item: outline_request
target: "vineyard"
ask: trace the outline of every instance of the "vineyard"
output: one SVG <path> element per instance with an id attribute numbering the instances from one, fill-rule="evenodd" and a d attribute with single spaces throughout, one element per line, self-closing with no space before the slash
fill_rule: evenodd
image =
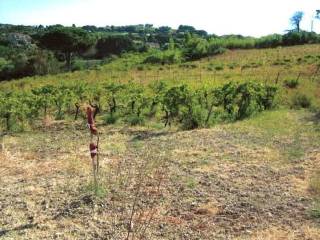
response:
<path id="1" fill-rule="evenodd" d="M 220 56 L 200 61 L 174 65 L 165 65 L 161 66 L 144 64 L 141 55 L 126 55 L 96 70 L 78 72 L 20 80 L 1 84 L 1 112 L 2 127 L 8 131 L 13 130 L 18 131 L 32 126 L 35 120 L 50 118 L 57 120 L 77 120 L 81 111 L 82 106 L 89 103 L 98 107 L 98 117 L 106 124 L 120 122 L 132 125 L 141 125 L 146 122 L 163 122 L 165 126 L 174 122 L 186 129 L 211 126 L 217 123 L 238 120 L 277 105 L 288 107 L 306 107 L 319 105 L 318 93 L 319 69 L 320 56 L 317 54 L 318 44 L 280 49 L 230 51 Z"/>
<path id="2" fill-rule="evenodd" d="M 319 239 L 320 193 L 320 151 L 320 122 L 319 118 L 320 98 L 320 44 L 308 44 L 299 46 L 259 49 L 228 50 L 223 54 L 198 60 L 171 64 L 145 63 L 146 53 L 126 53 L 91 69 L 41 76 L 35 76 L 0 82 L 0 128 L 1 132 L 0 165 L 0 239 L 226 239 L 246 240 L 251 239 Z M 94 109 L 94 120 L 99 131 L 99 150 L 100 164 L 98 186 L 92 182 L 92 169 L 88 147 L 89 138 L 86 117 L 87 106 Z"/>
<path id="3" fill-rule="evenodd" d="M 191 89 L 186 85 L 180 85 L 169 87 L 163 82 L 156 82 L 147 87 L 132 83 L 125 84 L 111 83 L 102 84 L 91 88 L 86 84 L 80 84 L 71 86 L 63 85 L 54 86 L 46 85 L 40 88 L 33 89 L 29 92 L 3 92 L 0 97 L 1 108 L 0 112 L 7 131 L 17 128 L 22 130 L 24 125 L 31 125 L 40 115 L 44 118 L 51 114 L 57 120 L 73 117 L 77 121 L 82 106 L 86 103 L 93 105 L 97 108 L 97 113 L 101 113 L 103 108 L 105 111 L 104 119 L 105 124 L 113 124 L 119 119 L 131 125 L 143 124 L 146 117 L 159 119 L 163 119 L 165 127 L 173 122 L 180 122 L 185 129 L 191 129 L 209 126 L 214 122 L 226 120 L 239 120 L 258 112 L 272 108 L 277 88 L 272 86 L 258 84 L 251 82 L 239 84 L 231 82 L 219 88 L 215 88 L 207 86 L 197 89 Z"/>

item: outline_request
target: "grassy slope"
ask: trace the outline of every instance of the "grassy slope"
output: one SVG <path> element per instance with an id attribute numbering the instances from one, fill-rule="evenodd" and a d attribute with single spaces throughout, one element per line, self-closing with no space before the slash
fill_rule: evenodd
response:
<path id="1" fill-rule="evenodd" d="M 143 234 L 150 239 L 320 239 L 320 232 L 318 220 L 310 217 L 310 211 L 314 208 L 315 200 L 320 196 L 318 170 L 320 166 L 320 133 L 319 118 L 309 111 L 280 109 L 266 112 L 246 120 L 205 129 L 177 133 L 174 129 L 156 129 L 149 127 L 98 126 L 102 132 L 101 147 L 101 185 L 98 198 L 91 196 L 91 168 L 87 150 L 88 134 L 82 122 L 61 124 L 56 122 L 44 129 L 5 137 L 6 152 L 0 153 L 0 239 L 101 239 L 109 234 L 115 239 L 124 239 L 118 233 L 124 233 L 123 218 L 128 219 L 135 187 L 141 170 L 145 168 L 143 189 L 138 199 L 143 213 L 149 212 L 147 199 L 155 199 L 153 220 L 148 230 Z M 114 70 L 123 67 L 123 59 L 117 60 L 98 71 L 82 72 L 37 78 L 37 83 L 33 79 L 1 84 L 5 88 L 12 85 L 29 87 L 27 83 L 40 84 L 52 81 L 79 79 L 91 81 L 102 81 L 110 77 L 110 72 L 124 81 L 141 75 L 141 82 L 152 81 L 146 76 L 160 72 L 158 77 L 173 81 L 171 73 L 176 72 L 174 81 L 178 81 L 178 76 L 192 84 L 198 84 L 195 78 L 201 69 L 202 81 L 214 81 L 218 83 L 232 79 L 251 79 L 272 81 L 280 70 L 280 79 L 290 79 L 302 71 L 301 84 L 296 90 L 285 90 L 281 96 L 285 99 L 296 91 L 306 92 L 316 98 L 320 87 L 316 82 L 308 80 L 314 71 L 318 62 L 319 44 L 297 47 L 266 50 L 245 50 L 229 52 L 221 56 L 192 63 L 199 67 L 192 69 L 183 69 L 177 65 L 168 67 L 145 66 L 147 73 L 136 70 L 136 64 L 124 71 Z M 263 62 L 263 66 L 241 70 L 239 66 L 232 70 L 225 66 L 235 62 L 241 66 L 254 62 Z M 214 72 L 206 69 L 224 63 L 224 70 Z M 154 191 L 157 184 L 155 180 L 160 175 L 163 180 L 159 192 Z M 276 60 L 287 58 L 287 65 L 272 65 Z M 297 58 L 302 58 L 303 62 L 297 65 Z"/>
<path id="2" fill-rule="evenodd" d="M 296 90 L 289 90 L 285 88 L 281 88 L 282 93 L 281 96 L 281 102 L 289 102 L 292 95 L 297 91 L 305 93 L 314 99 L 317 104 L 319 104 L 319 73 L 315 75 L 320 63 L 320 44 L 307 45 L 270 49 L 236 50 L 230 51 L 218 56 L 184 64 L 168 65 L 163 66 L 142 64 L 145 54 L 139 55 L 129 54 L 95 70 L 81 71 L 56 75 L 40 77 L 32 77 L 9 82 L 4 82 L 0 84 L 0 89 L 11 88 L 30 88 L 49 83 L 53 84 L 63 82 L 86 81 L 96 83 L 110 80 L 123 82 L 132 81 L 144 83 L 160 80 L 168 81 L 172 83 L 179 83 L 184 82 L 196 86 L 206 83 L 215 85 L 230 81 L 239 81 L 250 80 L 263 82 L 274 83 L 279 73 L 278 85 L 282 85 L 285 80 L 295 79 L 300 75 L 300 87 Z"/>

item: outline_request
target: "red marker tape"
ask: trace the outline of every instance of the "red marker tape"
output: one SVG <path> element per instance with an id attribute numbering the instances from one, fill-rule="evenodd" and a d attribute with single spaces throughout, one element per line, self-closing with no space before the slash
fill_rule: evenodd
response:
<path id="1" fill-rule="evenodd" d="M 89 146 L 91 158 L 94 158 L 97 154 L 98 148 L 96 144 L 92 143 L 91 142 Z"/>
<path id="2" fill-rule="evenodd" d="M 97 135 L 98 132 L 96 127 L 95 124 L 93 116 L 93 109 L 91 107 L 87 107 L 87 123 L 90 130 L 93 135 Z"/>

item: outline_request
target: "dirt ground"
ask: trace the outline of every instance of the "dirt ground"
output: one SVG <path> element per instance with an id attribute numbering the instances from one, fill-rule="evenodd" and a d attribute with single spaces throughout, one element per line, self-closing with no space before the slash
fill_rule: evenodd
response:
<path id="1" fill-rule="evenodd" d="M 201 239 L 320 239 L 319 220 L 310 214 L 318 197 L 310 189 L 310 182 L 320 166 L 320 133 L 318 124 L 311 113 L 296 111 L 268 112 L 259 117 L 241 122 L 217 126 L 211 129 L 203 129 L 191 131 L 178 131 L 174 129 L 156 129 L 145 127 L 98 126 L 101 131 L 99 187 L 94 189 L 91 179 L 91 163 L 87 148 L 89 137 L 86 129 L 81 123 L 70 125 L 62 123 L 53 124 L 45 129 L 5 136 L 4 141 L 5 147 L 0 156 L 0 239 L 127 239 Z"/>

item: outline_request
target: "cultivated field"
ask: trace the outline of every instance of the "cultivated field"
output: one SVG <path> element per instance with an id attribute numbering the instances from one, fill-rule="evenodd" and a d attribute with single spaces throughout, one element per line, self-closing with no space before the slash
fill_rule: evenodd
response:
<path id="1" fill-rule="evenodd" d="M 141 56 L 127 55 L 95 70 L 32 78 L 0 83 L 0 89 L 26 90 L 48 84 L 57 84 L 61 82 L 88 82 L 95 85 L 106 81 L 123 82 L 132 81 L 143 84 L 163 80 L 171 84 L 186 83 L 193 88 L 206 84 L 218 86 L 229 81 L 254 81 L 277 85 L 279 89 L 276 108 L 256 114 L 241 121 L 220 123 L 210 128 L 182 131 L 175 125 L 166 128 L 157 121 L 146 121 L 143 126 L 130 127 L 122 122 L 105 126 L 102 116 L 97 115 L 98 127 L 101 133 L 99 187 L 95 189 L 92 183 L 91 162 L 88 150 L 89 135 L 84 119 L 70 120 L 37 119 L 36 124 L 22 132 L 14 132 L 4 136 L 0 156 L 0 239 L 271 239 L 320 239 L 319 217 L 320 212 L 320 118 L 318 113 L 320 101 L 320 45 L 301 46 L 260 50 L 241 50 L 229 51 L 217 57 L 175 65 L 141 65 Z M 311 102 L 308 109 L 295 109 L 292 100 L 297 93 L 306 95 Z M 297 79 L 298 84 L 292 87 L 288 82 Z"/>

